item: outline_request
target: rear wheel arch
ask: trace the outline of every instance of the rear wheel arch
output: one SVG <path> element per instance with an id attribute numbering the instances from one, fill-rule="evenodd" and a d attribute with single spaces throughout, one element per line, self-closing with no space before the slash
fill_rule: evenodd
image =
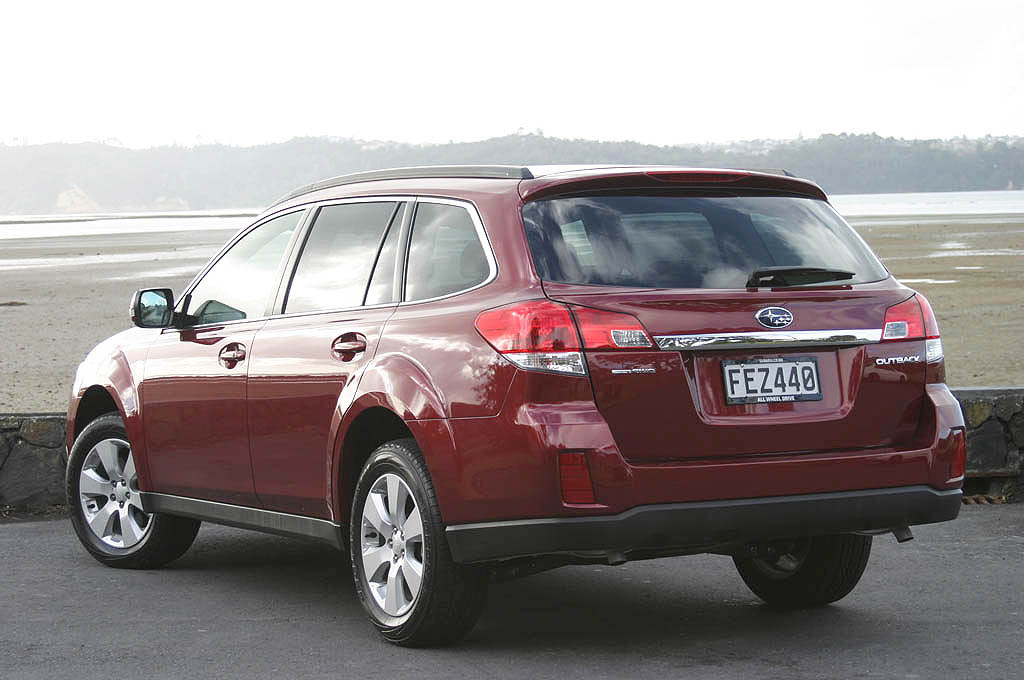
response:
<path id="1" fill-rule="evenodd" d="M 340 451 L 337 479 L 336 501 L 337 505 L 337 521 L 347 521 L 360 472 L 372 453 L 382 444 L 398 439 L 415 438 L 408 426 L 394 411 L 382 406 L 370 406 L 356 415 L 345 431 Z"/>

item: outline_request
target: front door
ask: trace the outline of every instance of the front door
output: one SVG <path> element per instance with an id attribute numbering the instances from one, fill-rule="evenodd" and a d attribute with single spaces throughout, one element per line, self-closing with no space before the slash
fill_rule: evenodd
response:
<path id="1" fill-rule="evenodd" d="M 148 351 L 140 392 L 152 491 L 235 504 L 257 506 L 252 477 L 245 402 L 248 366 L 254 338 L 264 321 L 277 290 L 286 253 L 291 247 L 303 210 L 271 219 L 249 230 L 226 249 L 178 304 L 178 328 L 166 329 Z"/>

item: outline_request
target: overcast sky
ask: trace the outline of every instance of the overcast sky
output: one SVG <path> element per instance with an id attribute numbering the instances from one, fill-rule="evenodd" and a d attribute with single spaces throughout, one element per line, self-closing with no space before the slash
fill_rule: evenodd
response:
<path id="1" fill-rule="evenodd" d="M 826 132 L 868 132 L 911 138 L 1024 134 L 1024 2 L 781 2 L 535 2 L 526 1 L 306 3 L 149 2 L 55 3 L 39 0 L 6 5 L 0 30 L 0 142 L 113 141 L 132 147 L 219 142 L 246 145 L 320 135 L 415 142 L 464 141 L 540 129 L 545 135 L 668 144 L 819 135 Z"/>

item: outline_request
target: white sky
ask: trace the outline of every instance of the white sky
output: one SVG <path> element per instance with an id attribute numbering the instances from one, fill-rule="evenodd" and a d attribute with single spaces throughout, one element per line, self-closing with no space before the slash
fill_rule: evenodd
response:
<path id="1" fill-rule="evenodd" d="M 12 144 L 58 141 L 116 141 L 131 147 L 219 142 L 246 145 L 319 135 L 418 142 L 464 141 L 539 129 L 549 136 L 638 141 L 659 144 L 812 136 L 827 132 L 868 132 L 911 138 L 1024 134 L 1024 2 L 903 2 L 899 0 L 843 2 L 596 2 L 523 1 L 306 3 L 150 2 L 55 3 L 38 0 L 4 4 L 0 35 L 0 142 Z"/>

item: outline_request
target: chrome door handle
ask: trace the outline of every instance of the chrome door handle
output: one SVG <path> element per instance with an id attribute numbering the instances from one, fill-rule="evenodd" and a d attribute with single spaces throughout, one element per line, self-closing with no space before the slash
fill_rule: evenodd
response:
<path id="1" fill-rule="evenodd" d="M 365 340 L 357 340 L 343 341 L 339 339 L 334 342 L 331 349 L 336 353 L 341 354 L 352 354 L 364 352 L 367 346 Z"/>
<path id="2" fill-rule="evenodd" d="M 220 363 L 230 368 L 239 362 L 245 359 L 246 355 L 245 347 L 238 343 L 231 343 L 222 348 L 218 355 Z"/>

